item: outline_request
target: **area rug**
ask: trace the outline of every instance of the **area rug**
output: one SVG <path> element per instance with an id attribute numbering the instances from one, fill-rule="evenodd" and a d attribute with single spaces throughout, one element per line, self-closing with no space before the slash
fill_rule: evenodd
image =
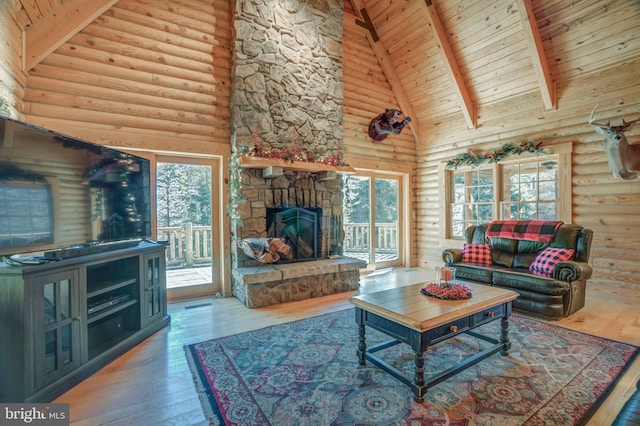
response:
<path id="1" fill-rule="evenodd" d="M 563 425 L 584 424 L 611 391 L 617 380 L 638 354 L 638 347 L 578 332 L 523 316 L 511 315 L 510 322 L 511 351 L 508 357 L 496 354 L 427 390 L 424 403 L 416 403 L 408 386 L 371 364 L 360 366 L 356 354 L 358 336 L 354 308 L 186 346 L 185 350 L 206 417 L 213 425 L 320 425 L 406 425 Z M 461 359 L 481 350 L 487 343 L 466 335 L 460 335 L 433 347 L 425 354 L 425 372 L 427 376 L 456 364 Z M 400 344 L 376 354 L 394 366 L 413 376 L 413 355 L 408 345 Z M 367 327 L 367 345 L 387 340 L 386 336 Z M 483 333 L 499 338 L 499 320 L 481 327 Z"/>

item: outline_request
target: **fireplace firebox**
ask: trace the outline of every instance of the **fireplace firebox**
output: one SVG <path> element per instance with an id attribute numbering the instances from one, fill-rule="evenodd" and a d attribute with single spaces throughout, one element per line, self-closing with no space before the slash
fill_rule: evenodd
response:
<path id="1" fill-rule="evenodd" d="M 282 208 L 267 208 L 266 215 L 266 222 L 267 236 L 271 238 L 284 238 L 286 243 L 292 248 L 288 256 L 280 259 L 280 263 L 309 261 L 318 259 L 322 236 L 321 224 L 322 214 L 322 208 L 280 207 Z"/>

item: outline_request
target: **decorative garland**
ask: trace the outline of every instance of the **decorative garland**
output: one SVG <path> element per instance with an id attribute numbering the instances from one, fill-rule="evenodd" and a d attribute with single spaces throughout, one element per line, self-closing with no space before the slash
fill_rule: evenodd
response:
<path id="1" fill-rule="evenodd" d="M 233 151 L 230 158 L 229 167 L 230 176 L 229 177 L 229 199 L 230 201 L 227 209 L 227 213 L 233 226 L 236 227 L 241 225 L 242 221 L 238 210 L 240 204 L 246 201 L 246 199 L 242 193 L 240 184 L 241 178 L 241 170 L 240 157 L 249 153 L 249 149 L 246 145 L 242 145 L 238 149 Z"/>
<path id="2" fill-rule="evenodd" d="M 248 152 L 249 156 L 274 159 L 280 159 L 294 163 L 295 161 L 302 162 L 320 163 L 333 166 L 347 166 L 348 164 L 341 158 L 340 149 L 340 140 L 338 140 L 338 147 L 336 155 L 329 155 L 320 159 L 317 154 L 303 147 L 298 146 L 293 148 L 277 149 L 272 148 L 261 145 L 255 144 L 252 150 Z"/>
<path id="3" fill-rule="evenodd" d="M 492 163 L 496 163 L 502 160 L 507 155 L 519 155 L 526 152 L 540 154 L 546 154 L 545 150 L 541 148 L 542 142 L 535 143 L 530 140 L 526 142 L 521 142 L 517 144 L 511 143 L 504 144 L 500 149 L 496 150 L 492 153 L 486 154 L 475 154 L 470 149 L 467 153 L 462 153 L 447 162 L 446 167 L 456 169 L 460 166 L 470 166 L 475 167 L 486 162 Z"/>

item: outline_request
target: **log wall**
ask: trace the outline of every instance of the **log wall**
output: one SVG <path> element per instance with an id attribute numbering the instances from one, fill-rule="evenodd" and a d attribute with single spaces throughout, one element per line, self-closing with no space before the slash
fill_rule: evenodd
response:
<path id="1" fill-rule="evenodd" d="M 491 152 L 505 143 L 530 140 L 543 141 L 543 147 L 568 142 L 572 142 L 572 222 L 592 229 L 594 233 L 590 263 L 595 270 L 590 283 L 623 296 L 629 287 L 640 288 L 640 180 L 625 181 L 614 178 L 608 168 L 607 160 L 602 148 L 603 136 L 596 133 L 588 121 L 591 110 L 597 103 L 602 112 L 601 121 L 611 120 L 613 124 L 621 123 L 621 116 L 635 119 L 634 104 L 640 97 L 640 87 L 636 84 L 640 76 L 640 64 L 636 61 L 607 72 L 592 73 L 558 87 L 560 108 L 552 111 L 543 111 L 537 95 L 483 106 L 478 113 L 483 119 L 476 130 L 469 130 L 463 120 L 453 118 L 436 123 L 422 123 L 429 137 L 419 143 L 417 148 L 418 162 L 416 188 L 417 220 L 417 253 L 416 264 L 432 267 L 441 263 L 441 252 L 444 248 L 463 245 L 461 241 L 440 240 L 439 206 L 438 202 L 441 189 L 438 179 L 438 165 L 472 148 L 475 153 Z M 627 131 L 630 143 L 640 143 L 640 131 Z"/>
<path id="2" fill-rule="evenodd" d="M 119 147 L 197 154 L 225 154 L 229 152 L 230 55 L 231 19 L 229 2 L 221 0 L 170 0 L 159 5 L 131 0 L 120 0 L 97 19 L 85 27 L 29 71 L 23 111 L 29 122 L 87 140 Z"/>

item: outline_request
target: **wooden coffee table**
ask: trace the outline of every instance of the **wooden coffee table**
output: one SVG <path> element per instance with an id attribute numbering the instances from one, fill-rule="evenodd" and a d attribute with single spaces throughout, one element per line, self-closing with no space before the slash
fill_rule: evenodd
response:
<path id="1" fill-rule="evenodd" d="M 464 300 L 449 301 L 423 295 L 420 291 L 428 283 L 420 283 L 351 297 L 350 302 L 356 306 L 356 322 L 359 328 L 359 340 L 357 352 L 360 364 L 365 365 L 367 359 L 411 387 L 417 402 L 423 402 L 427 389 L 499 351 L 504 356 L 508 355 L 510 347 L 508 335 L 509 319 L 512 308 L 512 301 L 519 296 L 516 292 L 468 282 L 458 281 L 472 289 L 472 297 Z M 424 353 L 429 346 L 462 333 L 466 333 L 493 344 L 488 348 L 471 356 L 448 369 L 434 374 L 425 379 L 424 364 Z M 413 379 L 373 354 L 374 353 L 400 343 L 407 343 L 415 353 L 415 373 Z M 501 318 L 501 330 L 499 340 L 471 331 L 476 327 L 488 323 Z M 371 327 L 393 338 L 369 348 L 366 347 L 365 326 Z"/>

